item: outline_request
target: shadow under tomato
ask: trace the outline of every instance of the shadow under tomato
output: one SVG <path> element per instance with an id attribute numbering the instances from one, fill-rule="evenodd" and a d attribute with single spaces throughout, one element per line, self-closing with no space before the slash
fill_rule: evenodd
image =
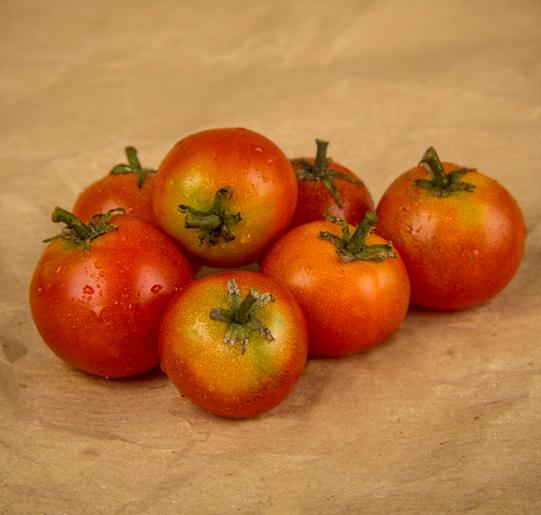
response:
<path id="1" fill-rule="evenodd" d="M 83 377 L 111 389 L 119 389 L 129 385 L 129 388 L 156 389 L 166 387 L 169 380 L 159 366 L 141 374 L 134 376 L 123 378 L 106 378 L 87 373 L 83 371 L 74 368 L 67 364 L 64 364 L 66 370 L 71 371 L 73 375 Z"/>

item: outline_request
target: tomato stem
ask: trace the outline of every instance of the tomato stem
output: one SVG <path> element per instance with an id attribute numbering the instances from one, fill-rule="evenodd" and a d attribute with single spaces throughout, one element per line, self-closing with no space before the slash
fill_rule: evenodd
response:
<path id="1" fill-rule="evenodd" d="M 228 325 L 223 340 L 225 344 L 233 344 L 238 341 L 239 342 L 241 354 L 245 353 L 249 340 L 250 334 L 255 332 L 261 334 L 268 340 L 273 341 L 274 339 L 270 331 L 257 317 L 257 312 L 264 306 L 270 302 L 274 302 L 274 298 L 269 293 L 262 293 L 255 289 L 250 289 L 243 300 L 236 281 L 230 278 L 227 285 L 229 304 L 229 308 L 213 308 L 209 315 L 212 320 L 224 322 Z"/>
<path id="2" fill-rule="evenodd" d="M 429 172 L 432 178 L 430 179 L 417 179 L 414 183 L 415 186 L 423 188 L 431 195 L 441 197 L 446 197 L 459 191 L 472 192 L 476 186 L 470 183 L 464 182 L 462 178 L 464 174 L 475 169 L 462 167 L 448 173 L 445 172 L 443 165 L 434 147 L 429 147 L 425 152 L 419 164 Z"/>
<path id="3" fill-rule="evenodd" d="M 217 190 L 213 203 L 210 209 L 206 211 L 199 210 L 184 204 L 178 205 L 178 210 L 185 215 L 185 227 L 189 229 L 198 229 L 200 244 L 205 244 L 216 245 L 222 240 L 226 242 L 232 241 L 235 237 L 229 226 L 237 224 L 241 221 L 240 212 L 232 213 L 228 210 L 228 205 L 233 193 L 230 187 L 226 186 Z"/>
<path id="4" fill-rule="evenodd" d="M 131 146 L 125 147 L 125 152 L 128 164 L 117 164 L 108 172 L 112 175 L 120 175 L 132 173 L 136 174 L 138 187 L 141 188 L 148 174 L 156 173 L 156 170 L 150 168 L 142 167 L 141 163 L 138 157 L 137 150 Z"/>
<path id="5" fill-rule="evenodd" d="M 369 211 L 365 215 L 361 223 L 355 229 L 353 235 L 350 234 L 350 228 L 346 221 L 331 215 L 327 215 L 327 219 L 341 227 L 342 235 L 340 236 L 328 231 L 321 231 L 319 237 L 322 239 L 332 242 L 335 246 L 342 262 L 348 262 L 360 260 L 381 262 L 388 258 L 396 258 L 397 256 L 392 247 L 391 243 L 376 245 L 368 245 L 365 241 L 377 222 L 377 215 L 373 212 Z"/>
<path id="6" fill-rule="evenodd" d="M 329 166 L 330 158 L 327 158 L 327 148 L 329 144 L 327 141 L 316 139 L 317 150 L 315 159 L 313 163 L 301 158 L 291 160 L 292 166 L 301 170 L 296 172 L 297 180 L 308 180 L 321 182 L 324 186 L 329 191 L 338 207 L 343 208 L 344 203 L 336 185 L 335 178 L 339 178 L 358 185 L 362 185 L 362 181 Z"/>
<path id="7" fill-rule="evenodd" d="M 327 153 L 327 149 L 329 144 L 327 141 L 316 139 L 317 150 L 316 151 L 315 165 L 314 174 L 320 176 L 324 176 L 327 170 L 328 164 Z"/>
<path id="8" fill-rule="evenodd" d="M 52 213 L 52 221 L 55 223 L 62 223 L 66 224 L 60 234 L 44 240 L 42 242 L 47 243 L 57 239 L 61 239 L 66 241 L 70 241 L 77 245 L 81 246 L 85 252 L 89 250 L 90 241 L 106 233 L 117 229 L 116 225 L 110 223 L 111 217 L 116 213 L 125 213 L 125 209 L 120 207 L 109 210 L 105 213 L 101 213 L 93 215 L 87 225 L 79 217 L 64 209 L 59 207 L 55 207 Z"/>

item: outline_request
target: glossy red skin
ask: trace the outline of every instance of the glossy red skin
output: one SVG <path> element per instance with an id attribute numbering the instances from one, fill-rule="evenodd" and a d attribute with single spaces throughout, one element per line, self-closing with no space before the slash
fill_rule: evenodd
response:
<path id="1" fill-rule="evenodd" d="M 96 213 L 105 213 L 111 209 L 118 207 L 122 207 L 126 210 L 126 214 L 136 216 L 156 225 L 156 222 L 152 205 L 152 195 L 154 187 L 155 174 L 147 174 L 140 189 L 138 185 L 136 173 L 130 173 L 121 175 L 114 175 L 110 174 L 88 186 L 79 196 L 71 212 L 86 222 Z"/>
<path id="2" fill-rule="evenodd" d="M 291 295 L 273 281 L 259 273 L 244 271 L 209 275 L 192 282 L 173 299 L 164 316 L 160 330 L 160 351 L 162 367 L 181 393 L 208 412 L 226 417 L 237 418 L 256 416 L 276 406 L 288 395 L 301 374 L 307 358 L 308 337 L 305 320 L 299 307 Z M 250 288 L 269 293 L 276 299 L 258 311 L 258 317 L 270 330 L 276 341 L 269 341 L 257 333 L 252 333 L 245 354 L 241 354 L 238 342 L 228 345 L 223 340 L 227 325 L 223 322 L 211 320 L 209 314 L 213 307 L 228 307 L 227 283 L 230 278 L 234 278 L 239 286 L 243 299 Z"/>
<path id="3" fill-rule="evenodd" d="M 334 180 L 344 204 L 342 208 L 338 206 L 328 189 L 320 181 L 304 180 L 298 180 L 298 197 L 297 206 L 291 226 L 296 226 L 319 220 L 324 220 L 327 213 L 345 220 L 352 225 L 356 225 L 361 222 L 366 212 L 374 210 L 374 203 L 370 193 L 364 183 L 355 184 L 335 176 Z M 360 180 L 352 171 L 336 162 L 329 160 L 328 166 L 355 179 Z M 296 172 L 301 172 L 302 168 L 294 163 L 293 167 Z M 306 161 L 313 164 L 315 160 L 311 158 L 301 158 Z"/>
<path id="4" fill-rule="evenodd" d="M 34 321 L 45 343 L 62 359 L 76 368 L 95 375 L 113 378 L 128 377 L 150 370 L 159 364 L 157 341 L 159 324 L 165 308 L 177 290 L 192 279 L 193 272 L 188 261 L 172 241 L 154 226 L 138 218 L 121 215 L 112 219 L 118 228 L 91 241 L 88 253 L 69 241 L 55 240 L 48 245 L 36 267 L 30 287 L 30 304 Z"/>
<path id="5" fill-rule="evenodd" d="M 208 129 L 191 135 L 179 141 L 168 154 L 160 166 L 156 179 L 153 202 L 156 218 L 161 227 L 181 244 L 187 252 L 202 259 L 205 265 L 217 267 L 235 267 L 255 262 L 262 256 L 269 244 L 285 231 L 292 220 L 297 200 L 297 181 L 289 160 L 273 142 L 258 133 L 243 128 Z M 184 228 L 185 215 L 177 210 L 180 203 L 205 211 L 211 207 L 216 191 L 225 186 L 229 186 L 234 191 L 229 206 L 232 213 L 241 212 L 242 221 L 231 228 L 236 237 L 232 242 L 221 242 L 216 245 L 200 244 L 197 230 Z"/>
<path id="6" fill-rule="evenodd" d="M 324 221 L 317 221 L 294 228 L 278 240 L 264 259 L 261 266 L 262 273 L 277 281 L 291 292 L 297 300 L 305 316 L 310 331 L 309 355 L 316 357 L 335 357 L 348 355 L 371 347 L 382 341 L 397 329 L 408 309 L 410 289 L 406 269 L 400 258 L 388 258 L 382 262 L 364 261 L 342 262 L 333 243 L 319 238 L 321 230 L 341 234 L 337 225 Z M 374 234 L 369 234 L 368 244 L 384 244 L 385 240 Z"/>
<path id="7" fill-rule="evenodd" d="M 453 310 L 466 308 L 483 303 L 502 290 L 516 273 L 524 252 L 526 230 L 520 208 L 508 191 L 496 181 L 477 171 L 466 172 L 462 181 L 476 185 L 474 192 L 458 192 L 448 197 L 434 197 L 412 183 L 419 178 L 428 179 L 430 174 L 422 166 L 417 166 L 398 177 L 385 192 L 377 208 L 378 220 L 377 231 L 384 237 L 390 239 L 400 252 L 409 273 L 412 289 L 411 302 L 417 305 L 438 310 Z M 459 168 L 456 164 L 444 163 L 444 170 L 448 172 Z"/>

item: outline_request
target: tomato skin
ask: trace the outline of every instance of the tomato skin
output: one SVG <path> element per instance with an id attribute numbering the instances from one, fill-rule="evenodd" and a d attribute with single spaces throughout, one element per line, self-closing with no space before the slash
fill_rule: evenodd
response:
<path id="1" fill-rule="evenodd" d="M 306 361 L 308 342 L 306 324 L 302 313 L 293 296 L 273 281 L 256 272 L 241 271 L 213 274 L 193 281 L 174 298 L 164 315 L 160 329 L 160 351 L 162 367 L 181 393 L 205 410 L 224 417 L 237 418 L 256 416 L 274 407 L 284 399 L 293 387 L 302 372 Z M 251 287 L 271 294 L 276 300 L 264 306 L 258 313 L 258 317 L 270 330 L 275 340 L 271 342 L 258 333 L 251 333 L 245 354 L 241 354 L 238 342 L 229 345 L 223 342 L 227 324 L 209 318 L 210 309 L 217 307 L 226 307 L 228 303 L 227 284 L 230 279 L 235 279 L 243 297 Z"/>
<path id="2" fill-rule="evenodd" d="M 416 179 L 429 179 L 430 175 L 424 167 L 416 166 L 398 177 L 387 189 L 380 201 L 377 210 L 379 221 L 376 230 L 384 237 L 390 239 L 399 251 L 405 263 L 411 280 L 413 304 L 437 310 L 453 310 L 466 308 L 483 303 L 503 289 L 515 274 L 524 253 L 526 230 L 520 208 L 508 191 L 496 181 L 475 170 L 470 170 L 463 175 L 462 181 L 475 185 L 474 191 L 460 191 L 446 197 L 437 197 L 414 185 Z M 442 163 L 446 174 L 460 167 L 452 163 Z"/>
<path id="3" fill-rule="evenodd" d="M 298 180 L 298 196 L 297 207 L 293 219 L 292 226 L 302 225 L 317 220 L 324 220 L 326 215 L 330 214 L 343 219 L 353 225 L 358 224 L 363 218 L 366 212 L 374 210 L 374 203 L 370 193 L 364 183 L 355 184 L 336 176 L 334 180 L 343 202 L 343 207 L 339 207 L 329 190 L 321 182 L 310 180 Z M 351 170 L 329 159 L 328 166 L 355 179 L 360 180 Z M 316 161 L 312 158 L 301 158 L 312 164 Z M 296 172 L 303 169 L 293 164 Z"/>
<path id="4" fill-rule="evenodd" d="M 297 300 L 305 316 L 309 331 L 309 355 L 316 357 L 335 357 L 348 355 L 374 346 L 395 331 L 407 312 L 410 289 L 406 270 L 400 258 L 387 258 L 383 262 L 363 261 L 342 262 L 333 244 L 319 238 L 320 231 L 328 231 L 338 235 L 340 231 L 336 225 L 326 221 L 316 221 L 295 228 L 278 240 L 266 256 L 261 265 L 261 272 L 273 279 L 277 280 L 292 293 Z M 375 234 L 369 234 L 367 240 L 368 245 L 383 244 L 387 242 Z"/>
<path id="5" fill-rule="evenodd" d="M 297 183 L 292 167 L 284 153 L 271 141 L 258 133 L 242 128 L 227 128 L 206 130 L 188 136 L 178 142 L 168 154 L 159 167 L 153 197 L 154 210 L 157 221 L 164 230 L 179 242 L 187 252 L 202 259 L 207 266 L 228 267 L 240 266 L 257 261 L 271 242 L 287 229 L 294 214 L 297 198 Z M 230 227 L 236 238 L 230 242 L 221 241 L 215 245 L 201 244 L 197 230 L 185 228 L 185 215 L 179 211 L 178 205 L 187 205 L 200 210 L 209 210 L 217 190 L 228 186 L 233 192 L 228 207 L 232 213 L 241 212 L 241 222 Z"/>
<path id="6" fill-rule="evenodd" d="M 128 215 L 136 216 L 156 225 L 156 221 L 152 205 L 152 197 L 154 186 L 155 174 L 148 174 L 145 178 L 143 184 L 139 189 L 137 176 L 133 173 L 124 175 L 108 175 L 88 186 L 79 196 L 73 208 L 73 213 L 87 223 L 95 213 L 104 213 L 116 207 L 123 207 Z"/>
<path id="7" fill-rule="evenodd" d="M 34 272 L 30 287 L 30 305 L 34 321 L 45 343 L 62 359 L 76 368 L 95 375 L 113 378 L 127 377 L 147 371 L 159 364 L 157 341 L 158 329 L 162 314 L 176 290 L 192 279 L 193 273 L 190 264 L 173 242 L 154 226 L 138 218 L 122 215 L 113 217 L 112 222 L 118 226 L 117 230 L 102 235 L 91 241 L 88 253 L 70 241 L 54 240 L 46 248 Z"/>

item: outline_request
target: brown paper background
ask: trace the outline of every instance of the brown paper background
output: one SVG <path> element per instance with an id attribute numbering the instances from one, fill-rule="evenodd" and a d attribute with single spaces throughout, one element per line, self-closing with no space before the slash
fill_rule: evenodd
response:
<path id="1" fill-rule="evenodd" d="M 541 4 L 537 1 L 268 1 L 23 1 L 0 1 L 0 161 L 1 193 L 0 512 L 5 513 L 291 513 L 541 513 L 540 384 L 541 213 L 539 184 L 541 152 Z M 72 206 L 78 192 L 122 159 L 124 145 L 136 144 L 145 165 L 157 165 L 176 140 L 201 128 L 242 125 L 268 135 L 291 157 L 313 153 L 315 136 L 330 140 L 330 154 L 363 177 L 377 201 L 392 178 L 417 162 L 427 146 L 434 144 L 444 159 L 476 166 L 505 184 L 522 206 L 529 232 L 525 260 L 509 287 L 489 303 L 463 312 L 440 313 L 412 310 L 396 334 L 374 351 L 338 360 L 311 360 L 292 395 L 280 406 L 260 418 L 235 422 L 207 415 L 182 398 L 160 372 L 126 381 L 107 381 L 85 375 L 65 366 L 42 344 L 29 315 L 27 297 L 29 278 L 43 247 L 41 240 L 57 231 L 49 219 L 53 205 Z"/>

